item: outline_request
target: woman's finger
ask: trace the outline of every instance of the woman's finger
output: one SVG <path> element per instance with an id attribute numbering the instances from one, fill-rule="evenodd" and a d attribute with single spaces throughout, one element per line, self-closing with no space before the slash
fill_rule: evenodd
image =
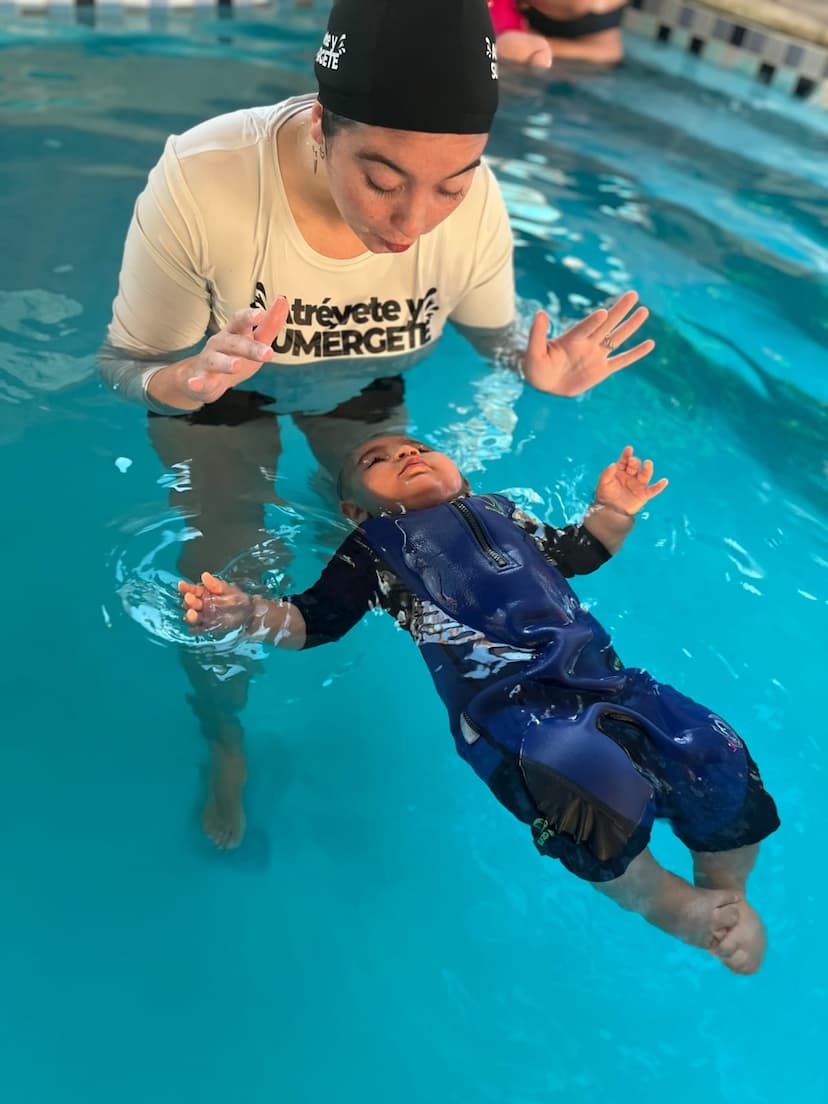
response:
<path id="1" fill-rule="evenodd" d="M 286 296 L 277 296 L 260 322 L 255 329 L 255 335 L 258 342 L 265 344 L 270 348 L 273 341 L 285 324 L 289 311 L 288 302 Z"/>
<path id="2" fill-rule="evenodd" d="M 236 312 L 232 317 L 223 332 L 234 334 L 246 334 L 252 329 L 254 325 L 260 321 L 264 312 L 259 308 L 247 308 Z"/>
<path id="3" fill-rule="evenodd" d="M 633 291 L 628 291 L 612 306 L 607 310 L 605 319 L 602 325 L 596 328 L 592 335 L 601 341 L 619 325 L 638 300 L 638 294 Z"/>
<path id="4" fill-rule="evenodd" d="M 617 348 L 633 336 L 649 317 L 650 311 L 645 307 L 639 307 L 628 319 L 609 331 L 606 335 L 602 335 L 601 340 L 609 340 L 614 348 Z"/>
<path id="5" fill-rule="evenodd" d="M 543 311 L 537 311 L 530 330 L 527 352 L 530 357 L 535 358 L 544 356 L 547 351 L 547 336 L 549 329 L 549 315 Z"/>
<path id="6" fill-rule="evenodd" d="M 593 312 L 585 318 L 566 331 L 568 336 L 572 337 L 585 338 L 592 336 L 605 325 L 608 312 L 603 308 Z"/>
<path id="7" fill-rule="evenodd" d="M 263 341 L 258 341 L 252 337 L 221 332 L 209 339 L 199 360 L 208 359 L 211 354 L 215 353 L 222 354 L 229 358 L 240 358 L 260 363 L 269 360 L 273 354 L 273 350 L 269 342 Z"/>
<path id="8" fill-rule="evenodd" d="M 606 371 L 600 378 L 596 379 L 596 383 L 610 375 L 634 363 L 650 353 L 655 347 L 655 341 L 648 339 L 624 353 L 609 358 L 606 362 Z"/>

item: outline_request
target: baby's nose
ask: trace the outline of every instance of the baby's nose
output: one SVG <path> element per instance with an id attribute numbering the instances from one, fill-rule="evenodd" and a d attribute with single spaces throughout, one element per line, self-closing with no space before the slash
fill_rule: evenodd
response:
<path id="1" fill-rule="evenodd" d="M 419 451 L 417 447 L 412 445 L 406 445 L 399 448 L 397 454 L 397 458 L 403 458 L 412 455 L 416 455 Z"/>

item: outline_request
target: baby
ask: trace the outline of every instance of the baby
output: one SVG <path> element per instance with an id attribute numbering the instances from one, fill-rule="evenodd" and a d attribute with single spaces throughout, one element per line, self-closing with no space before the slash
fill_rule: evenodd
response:
<path id="1" fill-rule="evenodd" d="M 565 578 L 594 571 L 620 549 L 640 509 L 667 486 L 666 478 L 653 482 L 653 462 L 638 460 L 630 446 L 603 472 L 582 523 L 555 529 L 534 521 L 503 495 L 475 495 L 449 456 L 406 436 L 379 436 L 350 453 L 339 477 L 340 509 L 356 525 L 312 588 L 281 599 L 261 598 L 205 572 L 200 583 L 179 582 L 185 620 L 193 631 L 240 630 L 253 639 L 299 650 L 340 639 L 371 608 L 382 607 L 409 631 L 420 649 L 447 709 L 457 750 L 509 810 L 530 827 L 536 848 L 622 905 L 684 941 L 709 950 L 735 973 L 753 973 L 760 967 L 766 944 L 764 926 L 744 895 L 760 841 L 779 827 L 776 809 L 742 740 L 721 717 L 619 659 L 604 628 L 581 605 Z M 693 856 L 693 884 L 659 866 L 647 847 L 654 818 L 665 818 Z"/>

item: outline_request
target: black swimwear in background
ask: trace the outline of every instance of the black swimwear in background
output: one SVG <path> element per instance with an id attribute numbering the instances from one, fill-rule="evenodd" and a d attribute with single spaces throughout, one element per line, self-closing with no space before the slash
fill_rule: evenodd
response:
<path id="1" fill-rule="evenodd" d="M 528 24 L 534 30 L 548 37 L 563 39 L 576 39 L 620 27 L 626 5 L 623 4 L 613 10 L 602 13 L 590 12 L 578 18 L 569 20 L 555 20 L 530 7 L 526 13 Z"/>

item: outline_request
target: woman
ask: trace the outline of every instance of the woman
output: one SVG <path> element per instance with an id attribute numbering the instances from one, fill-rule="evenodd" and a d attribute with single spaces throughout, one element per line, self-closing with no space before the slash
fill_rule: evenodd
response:
<path id="1" fill-rule="evenodd" d="M 561 395 L 575 395 L 650 352 L 652 341 L 610 358 L 608 353 L 635 333 L 648 314 L 629 292 L 606 317 L 615 328 L 603 344 L 590 335 L 600 313 L 547 343 L 548 317 L 539 312 L 526 345 L 514 326 L 512 243 L 506 211 L 492 173 L 480 162 L 497 104 L 496 49 L 486 0 L 421 0 L 416 5 L 370 0 L 336 0 L 316 63 L 319 92 L 269 107 L 238 111 L 171 138 L 135 206 L 101 370 L 118 392 L 150 407 L 150 436 L 165 465 L 187 475 L 176 480 L 171 501 L 199 523 L 201 538 L 184 542 L 178 569 L 195 580 L 203 570 L 233 561 L 233 578 L 258 582 L 262 564 L 238 556 L 261 541 L 265 503 L 273 500 L 273 474 L 279 454 L 278 415 L 289 412 L 329 471 L 366 432 L 405 428 L 402 373 L 428 353 L 449 319 L 479 350 L 511 359 L 535 388 Z M 245 776 L 240 717 L 253 664 L 241 655 L 204 665 L 185 649 L 181 655 L 195 692 L 190 700 L 212 747 L 213 770 L 202 823 L 218 847 L 236 847 L 245 831 L 241 797 Z"/>

